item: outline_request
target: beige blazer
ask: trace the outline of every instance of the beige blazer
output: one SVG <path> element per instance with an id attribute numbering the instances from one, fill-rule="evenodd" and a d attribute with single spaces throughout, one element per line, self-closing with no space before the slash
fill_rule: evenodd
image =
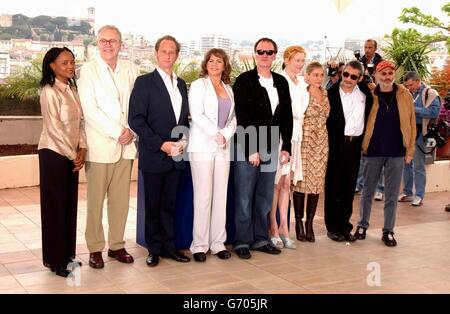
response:
<path id="1" fill-rule="evenodd" d="M 99 58 L 82 66 L 77 84 L 86 124 L 85 126 L 89 150 L 86 157 L 87 161 L 102 163 L 116 163 L 121 157 L 125 159 L 132 159 L 136 158 L 137 150 L 135 140 L 126 145 L 121 145 L 118 141 L 121 131 L 125 128 L 129 128 L 128 123 L 128 109 L 130 96 L 135 80 L 139 73 L 138 67 L 134 64 L 128 61 L 118 59 L 116 69 L 117 75 L 115 81 L 110 71 L 108 65 L 100 58 Z"/>

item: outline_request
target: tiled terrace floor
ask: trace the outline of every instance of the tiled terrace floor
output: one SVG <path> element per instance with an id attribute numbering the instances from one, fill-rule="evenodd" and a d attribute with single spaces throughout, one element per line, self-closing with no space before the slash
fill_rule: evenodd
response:
<path id="1" fill-rule="evenodd" d="M 214 256 L 208 256 L 206 263 L 193 262 L 182 264 L 164 258 L 156 268 L 148 268 L 145 263 L 146 251 L 135 243 L 136 207 L 136 184 L 133 182 L 126 236 L 126 247 L 135 258 L 135 264 L 126 265 L 110 259 L 104 254 L 106 264 L 104 269 L 94 270 L 88 266 L 88 251 L 85 244 L 84 233 L 86 214 L 86 185 L 80 184 L 77 244 L 77 258 L 83 262 L 81 270 L 81 286 L 69 286 L 65 279 L 54 275 L 42 265 L 39 202 L 39 191 L 38 187 L 4 190 L 0 190 L 0 293 L 242 293 L 427 293 L 450 293 L 450 213 L 444 211 L 444 205 L 450 201 L 450 192 L 432 193 L 427 194 L 423 207 L 413 207 L 408 203 L 399 203 L 398 210 L 396 235 L 399 245 L 393 249 L 385 246 L 381 243 L 382 202 L 374 202 L 371 225 L 366 240 L 349 245 L 334 242 L 326 237 L 323 216 L 323 196 L 320 201 L 315 221 L 316 244 L 297 242 L 297 250 L 284 250 L 281 255 L 273 256 L 258 252 L 252 252 L 253 256 L 250 260 L 241 260 L 234 255 L 228 260 L 220 260 Z M 366 280 L 372 270 L 367 268 L 370 262 L 376 262 L 380 266 L 381 286 L 369 286 Z M 359 197 L 355 198 L 355 214 L 352 218 L 353 223 L 357 217 Z"/>

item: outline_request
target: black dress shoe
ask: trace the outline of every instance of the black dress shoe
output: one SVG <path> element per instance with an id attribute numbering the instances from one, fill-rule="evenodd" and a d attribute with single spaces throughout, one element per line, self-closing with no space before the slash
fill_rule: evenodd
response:
<path id="1" fill-rule="evenodd" d="M 231 257 L 231 253 L 227 250 L 223 250 L 219 252 L 216 255 L 221 259 L 229 259 Z"/>
<path id="2" fill-rule="evenodd" d="M 50 268 L 53 273 L 54 271 L 56 275 L 63 277 L 68 277 L 68 275 L 72 272 L 68 270 L 67 271 L 67 266 L 63 266 L 53 267 L 53 266 Z"/>
<path id="3" fill-rule="evenodd" d="M 345 240 L 345 241 L 350 242 L 354 242 L 356 241 L 356 237 L 349 232 L 345 233 L 344 232 L 343 236 Z"/>
<path id="4" fill-rule="evenodd" d="M 383 232 L 382 240 L 386 246 L 391 247 L 393 247 L 397 245 L 397 243 L 394 237 L 394 233 L 392 232 Z"/>
<path id="5" fill-rule="evenodd" d="M 164 256 L 164 257 L 170 258 L 178 262 L 180 262 L 185 263 L 190 262 L 190 258 L 177 251 L 175 251 Z"/>
<path id="6" fill-rule="evenodd" d="M 251 258 L 251 254 L 248 248 L 242 247 L 244 248 L 239 248 L 235 250 L 235 251 L 239 258 L 244 259 L 249 259 Z"/>
<path id="7" fill-rule="evenodd" d="M 343 242 L 345 240 L 344 235 L 338 232 L 327 232 L 327 237 L 334 241 L 339 242 Z"/>
<path id="8" fill-rule="evenodd" d="M 160 256 L 156 255 L 149 254 L 147 258 L 146 259 L 146 264 L 150 267 L 154 267 L 158 265 L 159 261 L 159 257 Z"/>
<path id="9" fill-rule="evenodd" d="M 281 250 L 272 246 L 273 245 L 267 244 L 263 246 L 255 249 L 258 250 L 258 251 L 273 255 L 280 254 L 281 252 Z"/>
<path id="10" fill-rule="evenodd" d="M 364 240 L 366 237 L 366 228 L 365 228 L 358 226 L 354 234 L 354 237 L 358 240 Z"/>
<path id="11" fill-rule="evenodd" d="M 206 260 L 206 254 L 202 252 L 197 252 L 199 253 L 194 253 L 193 256 L 195 261 L 198 262 L 205 262 Z"/>

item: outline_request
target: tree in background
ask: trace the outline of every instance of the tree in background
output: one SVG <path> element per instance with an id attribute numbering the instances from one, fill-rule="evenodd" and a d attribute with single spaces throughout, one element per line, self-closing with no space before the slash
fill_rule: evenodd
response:
<path id="1" fill-rule="evenodd" d="M 392 59 L 396 64 L 398 68 L 396 74 L 396 80 L 401 82 L 405 72 L 410 71 L 416 71 L 420 77 L 425 79 L 431 74 L 427 67 L 430 64 L 428 55 L 433 49 L 428 47 L 429 45 L 421 42 L 423 35 L 414 29 L 410 29 L 402 30 L 395 27 L 391 34 L 391 35 L 386 36 L 388 41 L 388 45 L 382 49 L 385 51 L 387 59 Z"/>
<path id="2" fill-rule="evenodd" d="M 390 35 L 386 35 L 389 45 L 383 49 L 386 53 L 386 56 L 396 62 L 398 67 L 397 78 L 401 83 L 405 71 L 415 71 L 424 79 L 428 78 L 431 74 L 427 67 L 430 65 L 428 54 L 433 50 L 429 44 L 440 42 L 445 42 L 450 52 L 450 41 L 449 37 L 450 27 L 435 17 L 431 15 L 423 13 L 416 7 L 404 8 L 399 18 L 402 23 L 412 23 L 420 26 L 424 26 L 433 29 L 439 29 L 439 31 L 431 35 L 428 34 L 424 35 L 415 29 L 409 28 L 405 30 L 395 28 Z M 442 11 L 450 17 L 450 2 L 442 6 Z"/>
<path id="3" fill-rule="evenodd" d="M 41 72 L 43 56 L 31 61 L 31 66 L 22 69 L 17 73 L 13 75 L 6 78 L 4 84 L 0 84 L 0 96 L 6 98 L 13 98 L 21 100 L 21 101 L 37 99 L 39 96 L 39 84 L 41 77 Z"/>
<path id="4" fill-rule="evenodd" d="M 442 70 L 433 72 L 433 73 L 430 79 L 430 85 L 437 90 L 442 97 L 446 96 L 448 92 L 450 89 L 450 60 L 447 60 L 446 64 Z"/>
<path id="5" fill-rule="evenodd" d="M 450 55 L 450 26 L 445 24 L 437 18 L 429 14 L 422 13 L 417 7 L 412 7 L 403 9 L 402 13 L 399 18 L 400 21 L 404 23 L 410 23 L 429 28 L 439 30 L 439 31 L 434 34 L 430 35 L 424 35 L 422 40 L 424 40 L 423 43 L 429 44 L 439 42 L 445 42 Z M 440 9 L 450 17 L 450 3 L 447 3 Z"/>

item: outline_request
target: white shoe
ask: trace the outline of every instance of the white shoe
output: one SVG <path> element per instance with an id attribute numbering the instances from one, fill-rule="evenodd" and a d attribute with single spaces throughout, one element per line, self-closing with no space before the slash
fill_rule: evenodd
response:
<path id="1" fill-rule="evenodd" d="M 411 205 L 416 206 L 421 206 L 422 204 L 423 199 L 417 196 L 415 196 L 413 202 L 412 200 Z"/>
<path id="2" fill-rule="evenodd" d="M 293 249 L 297 248 L 296 247 L 295 243 L 288 237 L 283 237 L 285 236 L 280 235 L 281 238 L 284 246 L 284 248 Z"/>
<path id="3" fill-rule="evenodd" d="M 279 237 L 271 237 L 270 241 L 271 241 L 272 246 L 276 247 L 276 248 L 280 249 L 284 248 L 284 244 L 281 238 Z"/>
<path id="4" fill-rule="evenodd" d="M 413 201 L 413 199 L 412 195 L 408 195 L 403 192 L 399 195 L 398 200 L 398 202 L 409 202 Z"/>
<path id="5" fill-rule="evenodd" d="M 382 201 L 383 199 L 383 193 L 379 192 L 375 192 L 374 200 L 375 199 L 377 201 Z"/>

